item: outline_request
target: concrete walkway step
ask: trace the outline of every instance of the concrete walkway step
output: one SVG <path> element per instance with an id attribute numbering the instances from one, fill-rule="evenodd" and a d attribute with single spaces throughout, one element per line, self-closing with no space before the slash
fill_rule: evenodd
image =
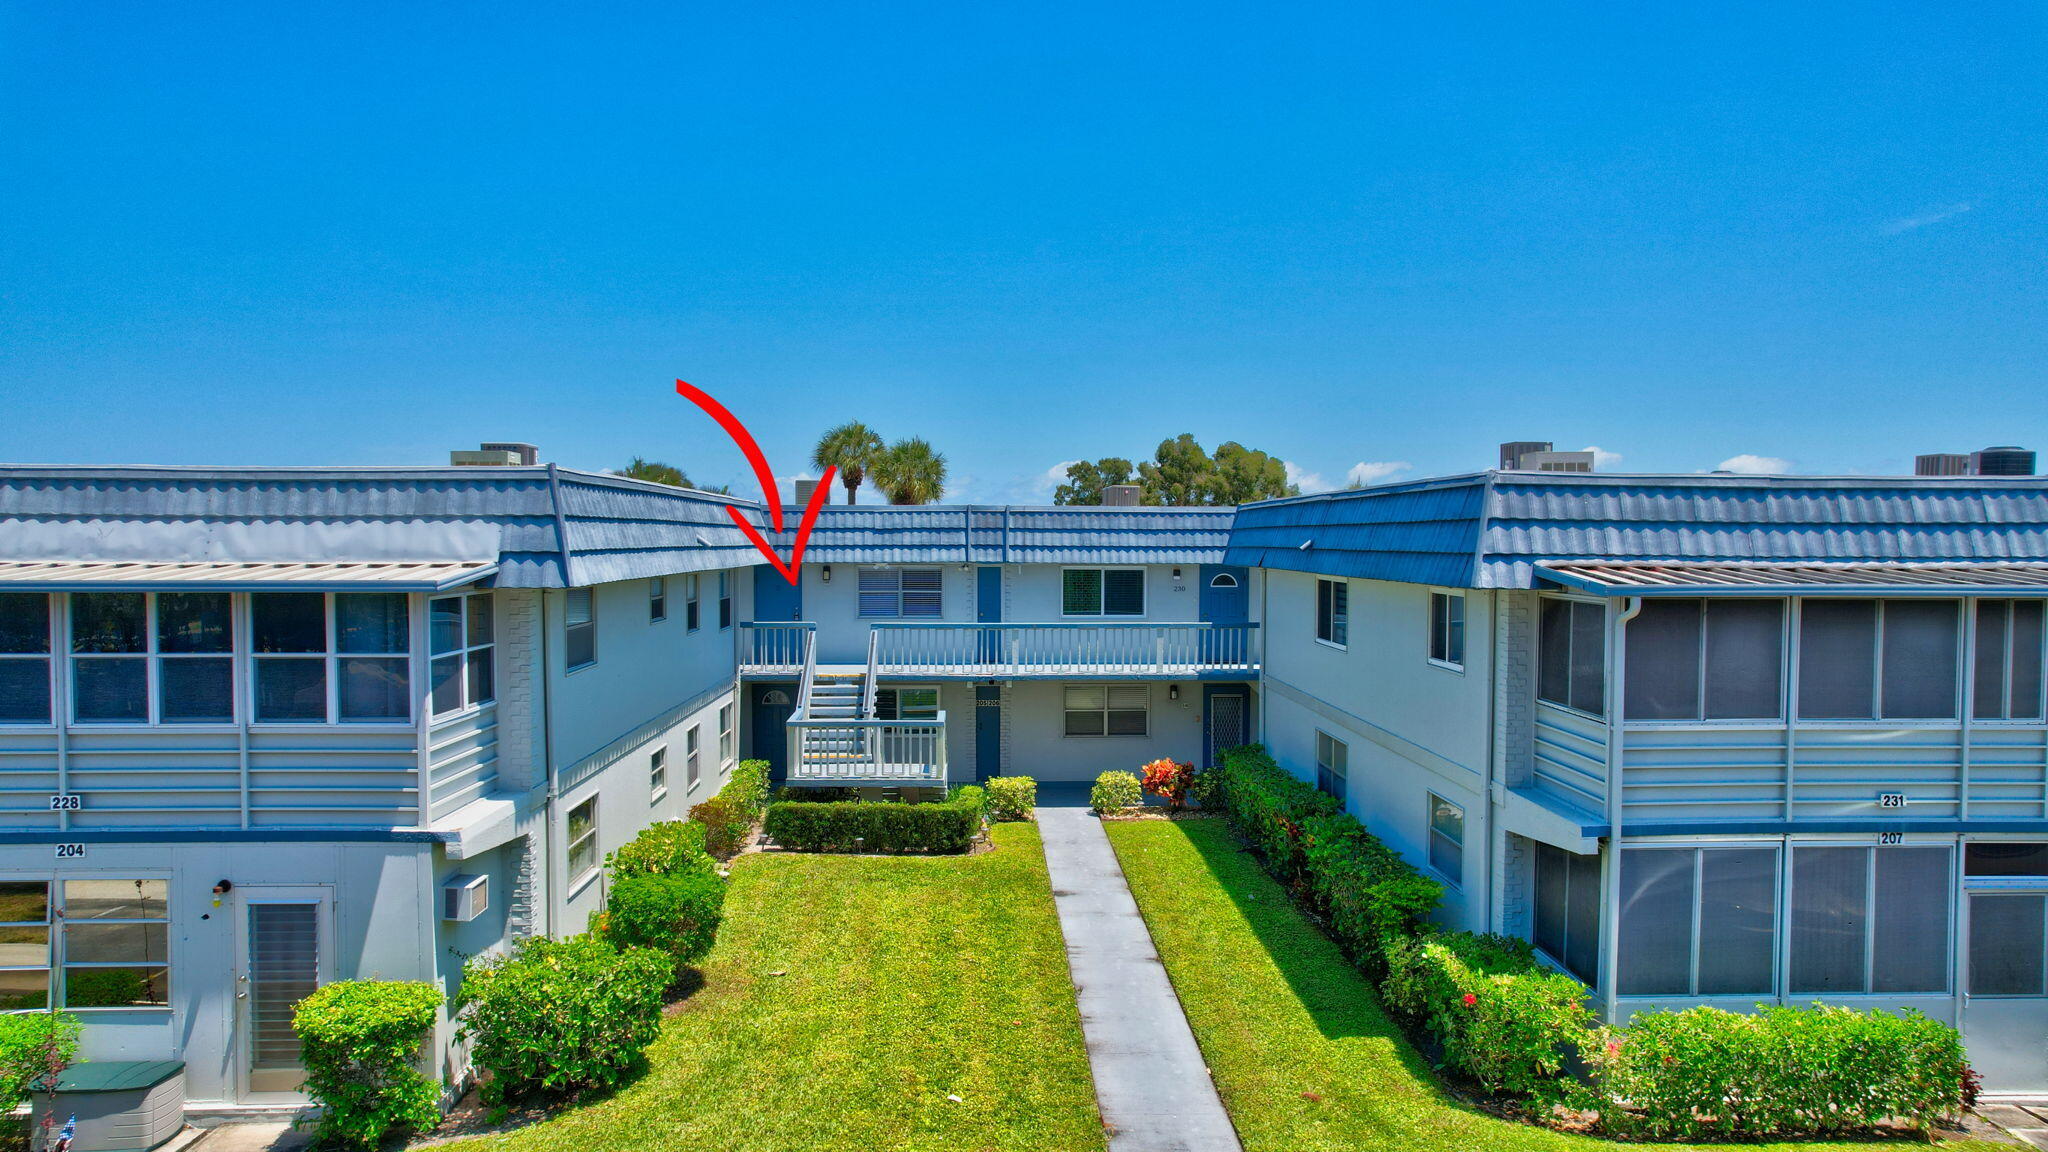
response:
<path id="1" fill-rule="evenodd" d="M 1112 1152 L 1242 1152 L 1241 1145 L 1099 820 L 1082 807 L 1041 807 L 1036 810 L 1100 1107 Z"/>

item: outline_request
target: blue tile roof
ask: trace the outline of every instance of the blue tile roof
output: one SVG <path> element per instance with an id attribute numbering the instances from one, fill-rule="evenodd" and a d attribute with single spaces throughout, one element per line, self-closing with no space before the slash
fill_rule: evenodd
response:
<path id="1" fill-rule="evenodd" d="M 499 587 L 559 587 L 756 564 L 762 559 L 725 509 L 733 505 L 762 525 L 768 520 L 760 503 L 586 472 L 546 467 L 342 469 L 0 466 L 0 560 L 441 560 L 497 562 Z M 804 559 L 815 562 L 933 562 L 1199 563 L 1219 560 L 1229 532 L 1230 509 L 1156 509 L 834 506 L 823 511 Z M 786 553 L 793 531 L 770 535 Z M 792 530 L 798 513 L 784 510 Z"/>
<path id="2" fill-rule="evenodd" d="M 1239 508 L 1226 563 L 1448 586 L 1527 588 L 1537 579 L 1533 566 L 1544 560 L 2048 561 L 2048 478 L 1857 478 L 1508 473 L 1485 473 L 1259 503 Z"/>

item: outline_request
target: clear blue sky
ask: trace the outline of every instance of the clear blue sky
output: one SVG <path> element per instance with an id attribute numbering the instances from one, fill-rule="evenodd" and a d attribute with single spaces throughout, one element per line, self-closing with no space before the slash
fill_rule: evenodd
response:
<path id="1" fill-rule="evenodd" d="M 1045 470 L 1075 457 L 1142 454 L 1179 431 L 1263 447 L 1332 484 L 1358 464 L 1406 464 L 1405 477 L 1488 466 L 1496 440 L 1527 437 L 1619 453 L 1621 469 L 1697 470 L 1740 455 L 1780 458 L 1802 473 L 1908 471 L 1913 452 L 2048 442 L 2048 14 L 2040 4 L 1327 6 L 1026 4 L 595 6 L 19 4 L 0 9 L 0 461 L 433 464 L 482 439 L 527 439 L 565 466 L 613 467 L 635 452 L 678 462 L 700 480 L 752 487 L 738 453 L 671 389 L 679 375 L 721 396 L 755 431 L 779 472 L 794 472 L 820 429 L 847 417 L 931 440 L 951 458 L 957 497 L 1042 499 Z"/>

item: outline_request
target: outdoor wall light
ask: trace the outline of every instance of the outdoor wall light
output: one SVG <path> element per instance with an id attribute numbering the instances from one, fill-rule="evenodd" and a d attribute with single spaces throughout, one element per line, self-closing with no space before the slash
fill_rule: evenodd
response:
<path id="1" fill-rule="evenodd" d="M 832 569 L 830 564 L 822 566 L 820 574 L 822 582 L 827 584 L 831 581 Z"/>
<path id="2" fill-rule="evenodd" d="M 1179 689 L 1177 684 L 1171 684 L 1169 687 L 1169 699 L 1177 701 L 1179 697 Z"/>

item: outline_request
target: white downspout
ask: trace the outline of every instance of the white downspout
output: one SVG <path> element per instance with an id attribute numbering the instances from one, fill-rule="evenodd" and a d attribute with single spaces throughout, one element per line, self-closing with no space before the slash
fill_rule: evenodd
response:
<path id="1" fill-rule="evenodd" d="M 1602 867 L 1603 903 L 1600 971 L 1605 1020 L 1614 1023 L 1618 1004 L 1618 949 L 1622 771 L 1625 704 L 1625 628 L 1643 608 L 1642 597 L 1627 597 L 1620 613 L 1610 613 L 1607 661 L 1607 711 L 1608 741 L 1606 794 L 1608 847 Z"/>

